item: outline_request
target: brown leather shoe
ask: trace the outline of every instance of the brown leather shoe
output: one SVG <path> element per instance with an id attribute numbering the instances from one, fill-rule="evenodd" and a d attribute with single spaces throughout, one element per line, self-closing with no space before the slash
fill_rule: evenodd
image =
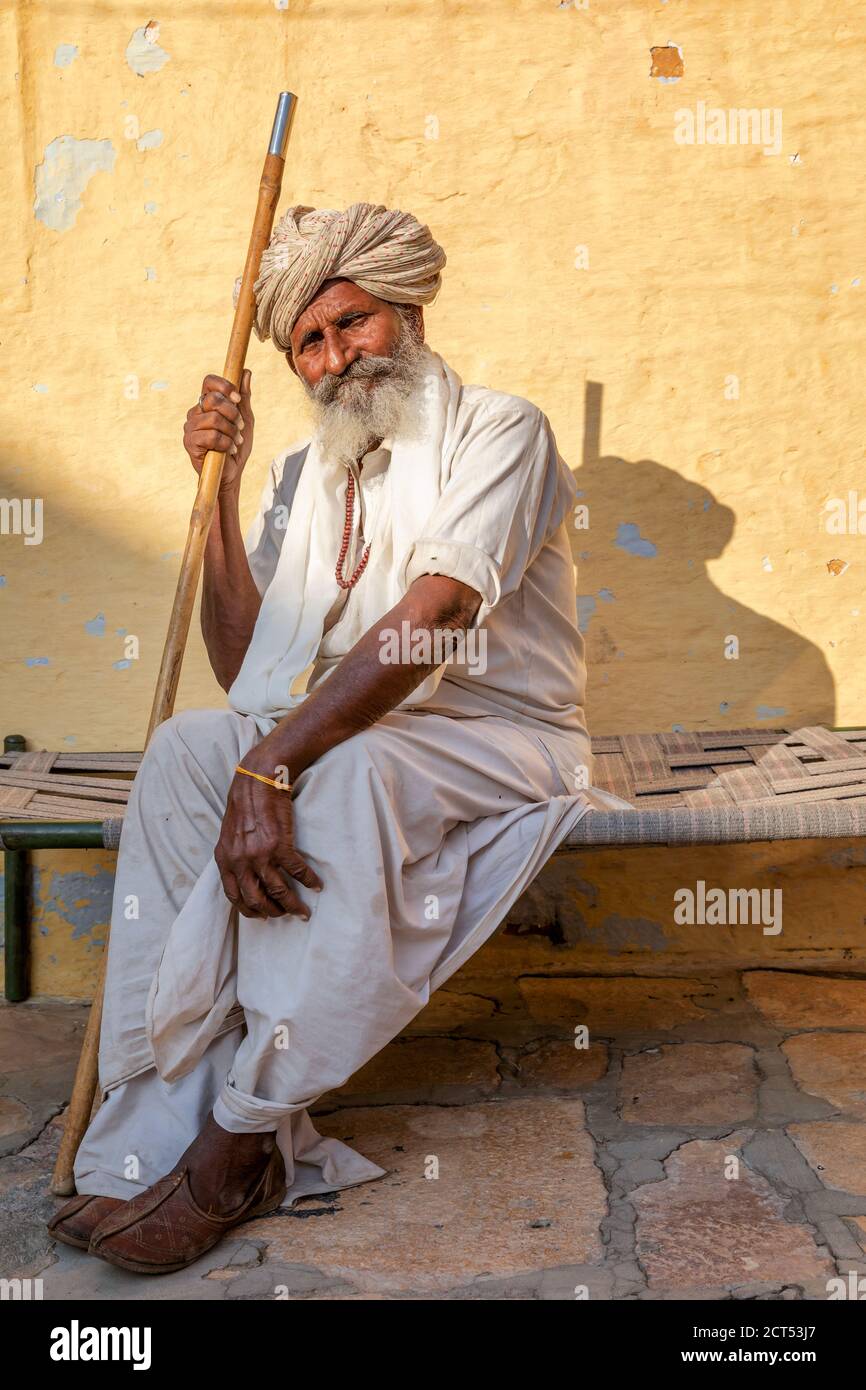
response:
<path id="1" fill-rule="evenodd" d="M 118 1208 L 127 1205 L 126 1200 L 97 1195 L 79 1194 L 64 1205 L 47 1223 L 48 1229 L 54 1239 L 75 1247 L 88 1250 L 91 1236 L 97 1225 Z"/>
<path id="2" fill-rule="evenodd" d="M 286 1192 L 285 1166 L 279 1147 L 275 1146 L 265 1168 L 242 1205 L 229 1215 L 213 1215 L 201 1210 L 191 1194 L 188 1166 L 183 1165 L 125 1204 L 124 1209 L 107 1216 L 92 1233 L 89 1251 L 117 1266 L 137 1273 L 156 1274 L 175 1272 L 193 1263 L 216 1244 L 230 1229 L 251 1218 L 271 1212 L 279 1206 Z"/>

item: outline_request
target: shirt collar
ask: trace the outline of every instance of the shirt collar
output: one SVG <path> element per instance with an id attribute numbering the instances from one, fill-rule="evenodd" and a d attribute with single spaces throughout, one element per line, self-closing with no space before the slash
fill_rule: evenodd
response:
<path id="1" fill-rule="evenodd" d="M 370 450 L 362 456 L 363 470 L 359 470 L 357 463 L 348 464 L 350 469 L 357 483 L 361 472 L 365 479 L 379 473 L 388 467 L 393 446 L 393 437 L 383 438 L 381 445 L 376 449 Z"/>
<path id="2" fill-rule="evenodd" d="M 378 448 L 370 451 L 362 457 L 365 459 L 371 457 L 382 451 L 391 452 L 393 447 L 393 440 L 390 438 L 384 438 Z"/>

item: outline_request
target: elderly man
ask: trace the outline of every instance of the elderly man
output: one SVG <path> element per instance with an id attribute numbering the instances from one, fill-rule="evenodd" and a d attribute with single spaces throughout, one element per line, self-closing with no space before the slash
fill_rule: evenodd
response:
<path id="1" fill-rule="evenodd" d="M 185 422 L 184 444 L 197 470 L 209 448 L 226 454 L 221 489 L 205 560 L 201 624 L 210 660 L 230 708 L 180 713 L 156 730 L 133 787 L 119 853 L 100 1051 L 101 1106 L 77 1155 L 75 1197 L 50 1222 L 54 1235 L 132 1271 L 156 1273 L 183 1268 L 239 1222 L 307 1195 L 380 1178 L 385 1170 L 314 1128 L 307 1107 L 343 1083 L 413 1019 L 440 985 L 481 946 L 565 835 L 591 807 L 624 804 L 590 787 L 591 752 L 582 712 L 585 677 L 568 530 L 576 490 L 544 413 L 524 398 L 467 384 L 424 341 L 423 307 L 437 294 L 446 257 L 427 229 L 407 214 L 359 202 L 340 212 L 294 207 L 278 222 L 256 281 L 256 333 L 282 351 L 314 408 L 315 433 L 277 456 L 247 541 L 239 524 L 239 491 L 254 437 L 249 371 L 239 390 L 211 375 Z"/>

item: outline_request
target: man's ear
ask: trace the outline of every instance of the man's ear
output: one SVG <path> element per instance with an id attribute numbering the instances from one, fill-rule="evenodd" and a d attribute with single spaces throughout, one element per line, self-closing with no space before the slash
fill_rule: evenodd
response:
<path id="1" fill-rule="evenodd" d="M 297 376 L 298 374 L 293 358 L 291 351 L 287 350 L 284 354 L 288 364 L 292 371 Z"/>

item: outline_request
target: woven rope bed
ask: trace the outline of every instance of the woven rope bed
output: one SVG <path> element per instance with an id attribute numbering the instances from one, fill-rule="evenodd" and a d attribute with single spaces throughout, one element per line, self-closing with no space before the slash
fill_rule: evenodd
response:
<path id="1" fill-rule="evenodd" d="M 560 849 L 646 844 L 702 844 L 866 835 L 866 729 L 831 730 L 818 725 L 791 730 L 759 728 L 687 733 L 607 735 L 592 738 L 595 784 L 633 803 L 633 811 L 590 812 L 569 836 Z M 101 822 L 104 847 L 117 848 L 131 783 L 141 759 L 141 753 L 8 752 L 0 756 L 0 848 L 4 821 Z"/>

